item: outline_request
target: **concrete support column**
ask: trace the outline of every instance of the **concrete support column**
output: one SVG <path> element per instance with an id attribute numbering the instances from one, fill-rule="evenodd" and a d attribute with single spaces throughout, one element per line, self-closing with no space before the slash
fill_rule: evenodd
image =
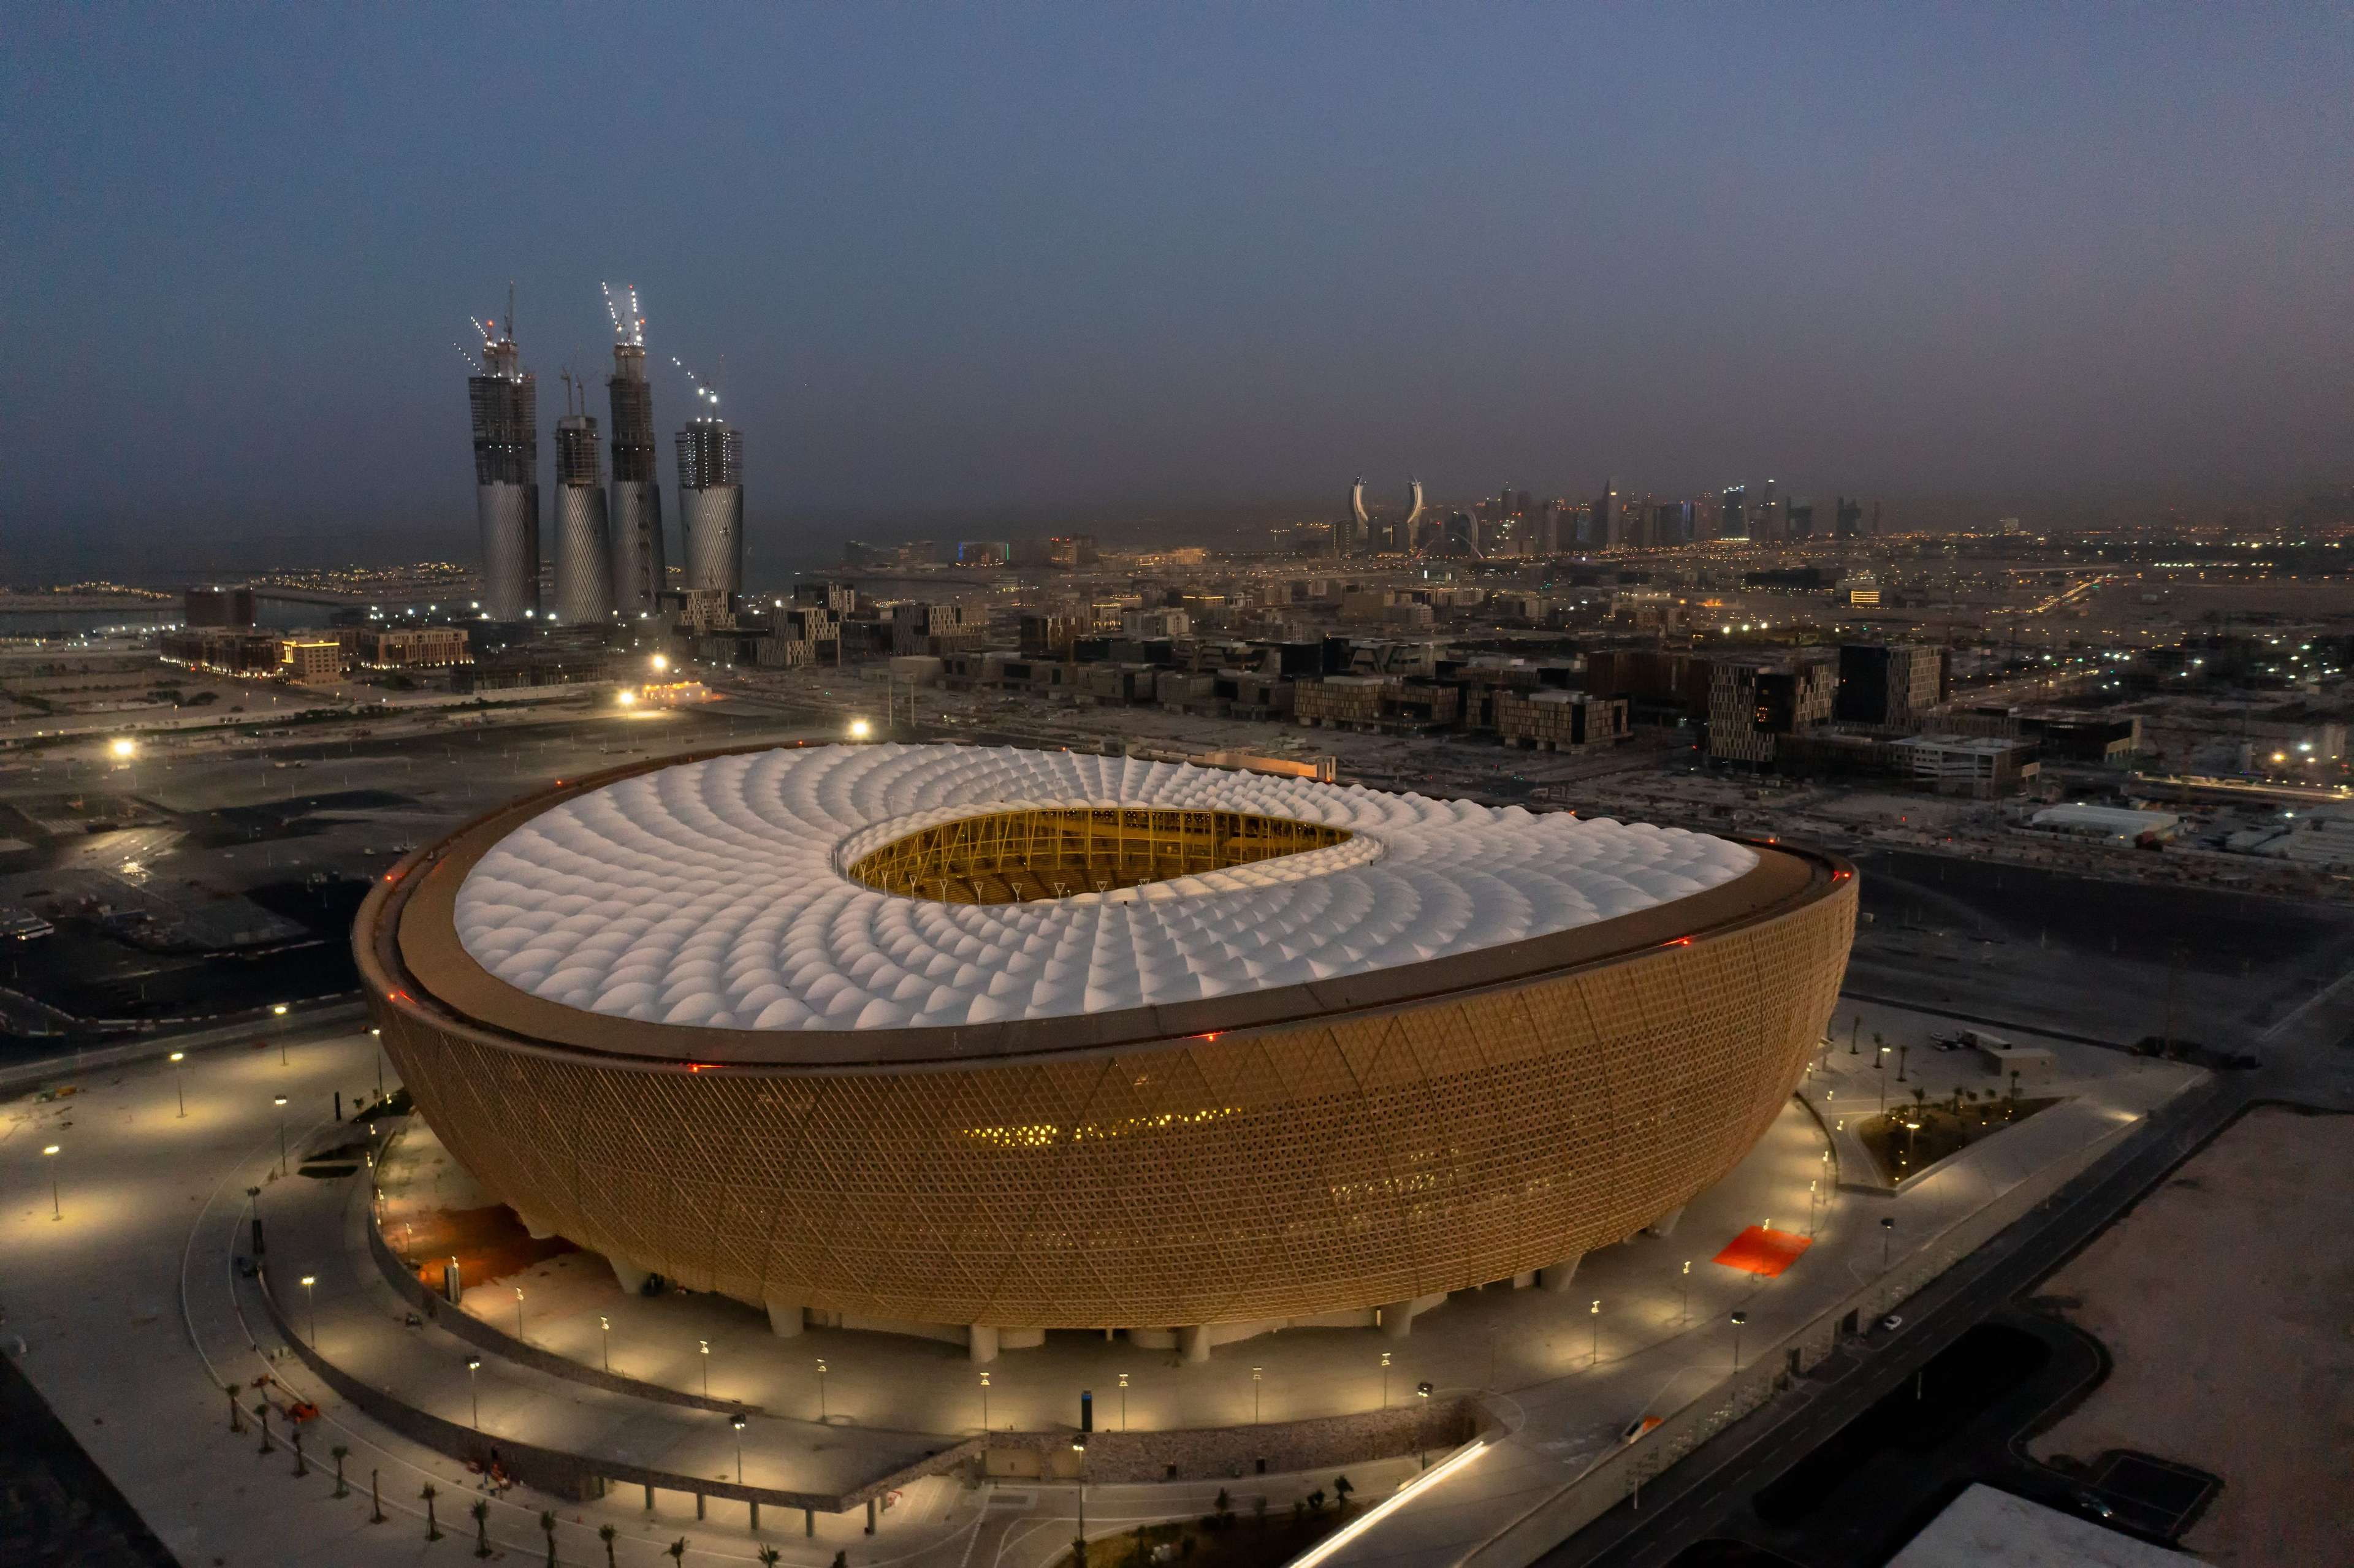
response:
<path id="1" fill-rule="evenodd" d="M 998 1330 L 994 1326 L 972 1325 L 968 1329 L 969 1358 L 973 1364 L 986 1364 L 996 1361 L 999 1351 Z"/>
<path id="2" fill-rule="evenodd" d="M 518 1210 L 515 1214 L 530 1237 L 535 1240 L 548 1239 L 557 1234 L 541 1215 Z"/>
<path id="3" fill-rule="evenodd" d="M 780 1338 L 798 1338 L 803 1332 L 804 1314 L 802 1306 L 797 1302 L 768 1298 L 764 1303 L 773 1334 Z"/>
<path id="4" fill-rule="evenodd" d="M 1537 1283 L 1537 1274 L 1534 1270 L 1515 1274 L 1511 1278 L 1511 1287 L 1515 1290 L 1530 1288 Z"/>
<path id="5" fill-rule="evenodd" d="M 650 1513 L 655 1510 L 655 1488 L 651 1484 L 647 1484 L 644 1489 L 645 1492 L 645 1509 Z"/>
<path id="6" fill-rule="evenodd" d="M 877 1520 L 877 1506 L 875 1499 L 871 1498 L 865 1503 L 866 1520 L 864 1532 L 871 1536 L 876 1532 Z"/>
<path id="7" fill-rule="evenodd" d="M 804 1512 L 804 1532 L 806 1538 L 814 1538 L 814 1509 L 805 1508 Z"/>
<path id="8" fill-rule="evenodd" d="M 640 1295 L 652 1272 L 637 1267 L 620 1258 L 609 1256 L 608 1261 L 621 1289 L 626 1295 Z"/>
<path id="9" fill-rule="evenodd" d="M 1681 1205 L 1654 1221 L 1646 1229 L 1646 1233 L 1655 1237 L 1667 1238 L 1673 1234 L 1684 1208 Z"/>
<path id="10" fill-rule="evenodd" d="M 748 1504 L 749 1515 L 749 1529 L 756 1534 L 760 1529 L 759 1511 L 759 1504 L 758 1500 L 750 1500 Z"/>
<path id="11" fill-rule="evenodd" d="M 1541 1271 L 1541 1287 L 1550 1293 L 1565 1293 L 1570 1287 L 1583 1255 L 1582 1253 L 1544 1266 Z"/>
<path id="12" fill-rule="evenodd" d="M 706 1495 L 697 1491 L 695 1495 L 695 1499 L 696 1518 L 700 1520 L 706 1518 L 707 1501 Z"/>
<path id="13" fill-rule="evenodd" d="M 1395 1340 L 1403 1340 L 1410 1336 L 1415 1306 L 1410 1298 L 1384 1304 L 1379 1308 L 1380 1330 L 1384 1337 Z"/>
<path id="14" fill-rule="evenodd" d="M 1044 1345 L 1045 1331 L 1043 1328 L 1002 1326 L 996 1331 L 1000 1349 L 1006 1351 L 1040 1348 Z"/>
<path id="15" fill-rule="evenodd" d="M 1204 1325 L 1180 1327 L 1177 1331 L 1179 1348 L 1184 1361 L 1189 1363 L 1205 1363 L 1210 1358 L 1211 1344 L 1207 1327 Z"/>

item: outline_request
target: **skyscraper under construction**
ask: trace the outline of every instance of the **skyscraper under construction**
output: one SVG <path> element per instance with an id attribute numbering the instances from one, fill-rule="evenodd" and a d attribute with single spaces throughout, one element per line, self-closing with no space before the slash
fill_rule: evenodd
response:
<path id="1" fill-rule="evenodd" d="M 731 425 L 715 416 L 694 418 L 676 437 L 685 588 L 722 589 L 732 596 L 742 592 L 744 556 L 740 437 Z"/>
<path id="2" fill-rule="evenodd" d="M 658 457 L 641 323 L 634 315 L 635 295 L 631 290 L 632 321 L 616 324 L 624 338 L 614 346 L 614 373 L 609 384 L 612 426 L 611 526 L 613 542 L 613 590 L 615 606 L 625 618 L 652 613 L 665 584 L 664 538 L 657 470 Z"/>
<path id="3" fill-rule="evenodd" d="M 478 524 L 482 573 L 482 609 L 494 620 L 519 620 L 538 609 L 539 519 L 536 471 L 535 382 L 520 366 L 519 348 L 513 335 L 512 308 L 502 336 L 484 332 L 482 372 L 468 380 L 477 479 Z"/>
<path id="4" fill-rule="evenodd" d="M 613 552 L 598 447 L 598 421 L 571 407 L 571 376 L 567 373 L 567 410 L 557 427 L 555 519 L 557 613 L 562 622 L 605 621 L 614 609 Z M 585 406 L 587 387 L 581 387 L 581 401 Z"/>

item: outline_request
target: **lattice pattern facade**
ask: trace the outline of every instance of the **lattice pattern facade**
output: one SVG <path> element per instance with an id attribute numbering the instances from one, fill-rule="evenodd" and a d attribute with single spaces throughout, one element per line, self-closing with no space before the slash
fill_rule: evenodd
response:
<path id="1" fill-rule="evenodd" d="M 437 1133 L 490 1191 L 543 1227 L 693 1288 L 892 1321 L 1052 1327 L 1168 1327 L 1311 1315 L 1487 1283 L 1620 1240 L 1726 1175 L 1779 1112 L 1833 1008 L 1852 934 L 1856 882 L 1840 862 L 1762 848 L 1779 893 L 1661 940 L 1668 915 L 1626 916 L 1580 935 L 1584 954 L 1615 927 L 1628 948 L 1503 983 L 1475 983 L 1390 1005 L 1307 1004 L 1290 1022 L 1060 1050 L 1080 1032 L 1051 1020 L 1034 1024 L 1035 1046 L 961 1062 L 892 1065 L 793 1060 L 714 1065 L 685 1059 L 701 1030 L 608 1019 L 602 1050 L 513 1033 L 461 1016 L 406 969 L 391 933 L 436 849 L 380 886 L 363 909 L 355 941 L 385 1045 Z"/>

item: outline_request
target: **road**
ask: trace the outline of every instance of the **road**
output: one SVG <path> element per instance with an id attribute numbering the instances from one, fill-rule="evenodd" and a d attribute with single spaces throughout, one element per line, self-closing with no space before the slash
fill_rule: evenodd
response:
<path id="1" fill-rule="evenodd" d="M 2255 1072 L 2219 1076 L 2208 1088 L 2169 1103 L 2139 1134 L 2018 1224 L 1959 1263 L 1903 1305 L 1902 1330 L 1851 1341 L 1783 1395 L 1652 1482 L 1641 1511 L 1624 1504 L 1538 1560 L 1546 1568 L 1657 1568 L 1710 1533 L 1724 1513 L 1795 1465 L 1973 1327 L 2044 1278 L 2253 1102 L 2278 1098 L 2354 1109 L 2354 1074 L 2345 1044 L 2354 1038 L 2354 971 L 2349 971 L 2254 1041 L 2266 1064 Z"/>

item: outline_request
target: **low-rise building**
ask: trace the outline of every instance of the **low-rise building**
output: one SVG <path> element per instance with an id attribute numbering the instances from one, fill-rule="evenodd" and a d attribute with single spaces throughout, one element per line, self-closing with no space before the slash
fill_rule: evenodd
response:
<path id="1" fill-rule="evenodd" d="M 1547 688 L 1526 692 L 1506 686 L 1494 689 L 1492 711 L 1495 730 L 1505 744 L 1545 751 L 1581 751 L 1592 747 L 1615 745 L 1632 736 L 1627 699 Z"/>
<path id="2" fill-rule="evenodd" d="M 302 634 L 282 639 L 280 643 L 281 673 L 296 682 L 330 682 L 340 679 L 345 668 L 345 643 L 337 638 Z"/>
<path id="3" fill-rule="evenodd" d="M 463 628 L 450 627 L 362 629 L 358 636 L 358 662 L 367 668 L 395 670 L 449 667 L 472 662 L 468 631 Z"/>

